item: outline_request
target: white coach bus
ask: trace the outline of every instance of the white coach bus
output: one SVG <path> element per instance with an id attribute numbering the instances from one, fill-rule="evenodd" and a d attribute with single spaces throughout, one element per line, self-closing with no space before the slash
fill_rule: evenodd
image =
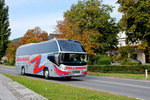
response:
<path id="1" fill-rule="evenodd" d="M 23 75 L 27 73 L 29 74 L 44 75 L 45 78 L 54 77 L 62 77 L 69 78 L 79 76 L 86 76 L 87 72 L 87 56 L 86 52 L 83 47 L 78 41 L 63 39 L 54 39 L 48 41 L 37 43 L 32 43 L 25 45 L 20 46 L 17 50 L 16 53 L 16 71 L 21 74 Z"/>

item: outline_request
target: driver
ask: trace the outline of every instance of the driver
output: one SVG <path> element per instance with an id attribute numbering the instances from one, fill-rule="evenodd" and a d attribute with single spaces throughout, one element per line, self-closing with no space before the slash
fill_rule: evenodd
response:
<path id="1" fill-rule="evenodd" d="M 77 55 L 72 55 L 71 60 L 73 62 L 77 61 L 76 56 Z"/>

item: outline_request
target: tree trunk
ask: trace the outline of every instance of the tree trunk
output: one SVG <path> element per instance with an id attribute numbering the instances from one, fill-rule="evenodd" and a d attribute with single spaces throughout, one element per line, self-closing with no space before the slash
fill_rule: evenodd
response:
<path id="1" fill-rule="evenodd" d="M 150 48 L 148 51 L 148 62 L 150 62 Z"/>
<path id="2" fill-rule="evenodd" d="M 130 53 L 128 53 L 128 57 L 130 60 Z"/>

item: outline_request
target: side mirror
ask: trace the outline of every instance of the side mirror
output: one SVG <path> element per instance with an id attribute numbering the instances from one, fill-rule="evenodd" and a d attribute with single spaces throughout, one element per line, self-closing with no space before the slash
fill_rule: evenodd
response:
<path id="1" fill-rule="evenodd" d="M 54 63 L 55 63 L 55 57 L 53 56 L 47 56 L 47 59 Z"/>

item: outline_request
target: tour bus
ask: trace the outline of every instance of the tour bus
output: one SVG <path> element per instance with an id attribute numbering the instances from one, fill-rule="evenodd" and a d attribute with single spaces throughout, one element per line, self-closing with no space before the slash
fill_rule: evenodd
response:
<path id="1" fill-rule="evenodd" d="M 20 46 L 17 50 L 16 53 L 16 71 L 22 75 L 27 74 L 43 75 L 45 78 L 54 77 L 62 77 L 70 79 L 72 77 L 82 76 L 86 76 L 87 72 L 87 54 L 83 47 L 79 42 L 74 40 L 60 39 L 53 39 L 48 41 L 37 43 L 32 43 Z"/>

